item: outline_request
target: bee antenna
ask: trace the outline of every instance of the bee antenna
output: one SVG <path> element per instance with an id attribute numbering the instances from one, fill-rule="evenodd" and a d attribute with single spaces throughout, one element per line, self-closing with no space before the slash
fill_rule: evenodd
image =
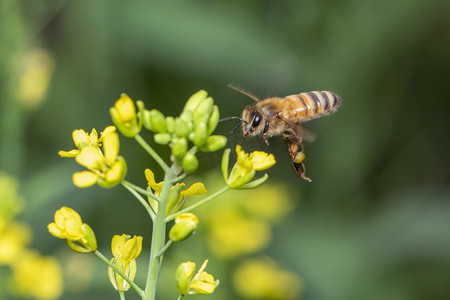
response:
<path id="1" fill-rule="evenodd" d="M 259 98 L 249 92 L 239 88 L 235 86 L 230 83 L 230 84 L 226 85 L 230 88 L 247 96 L 252 99 L 256 102 L 259 102 L 260 100 Z"/>
<path id="2" fill-rule="evenodd" d="M 242 124 L 242 123 L 246 122 L 243 120 L 242 121 L 238 123 L 238 125 L 234 128 L 232 129 L 231 133 L 234 133 Z"/>
<path id="3" fill-rule="evenodd" d="M 232 120 L 237 119 L 241 121 L 241 123 L 245 121 L 240 117 L 236 116 L 230 116 L 232 117 L 228 117 L 220 119 L 219 122 L 222 122 Z"/>
<path id="4" fill-rule="evenodd" d="M 248 123 L 245 120 L 240 117 L 234 116 L 230 116 L 232 117 L 228 117 L 220 119 L 219 122 L 222 122 L 236 119 L 241 121 L 238 124 L 231 132 L 232 133 L 238 129 L 242 124 L 243 123 Z"/>

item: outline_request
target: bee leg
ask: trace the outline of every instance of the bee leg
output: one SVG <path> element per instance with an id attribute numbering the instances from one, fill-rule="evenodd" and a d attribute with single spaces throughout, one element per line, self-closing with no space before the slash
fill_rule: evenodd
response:
<path id="1" fill-rule="evenodd" d="M 288 150 L 292 158 L 292 164 L 294 169 L 298 176 L 309 182 L 313 181 L 305 175 L 305 167 L 303 163 L 304 159 L 305 159 L 305 155 L 302 149 L 302 138 L 295 134 L 291 132 L 284 132 L 283 135 L 288 145 Z"/>
<path id="2" fill-rule="evenodd" d="M 266 136 L 266 134 L 262 134 L 261 136 L 265 142 L 267 146 L 269 146 L 269 142 Z"/>

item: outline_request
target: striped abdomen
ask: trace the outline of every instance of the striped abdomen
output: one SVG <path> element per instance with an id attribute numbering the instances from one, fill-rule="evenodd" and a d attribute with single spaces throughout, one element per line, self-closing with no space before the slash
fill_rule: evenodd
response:
<path id="1" fill-rule="evenodd" d="M 314 91 L 308 92 L 287 96 L 283 100 L 287 102 L 295 117 L 300 119 L 304 121 L 322 116 L 333 112 L 340 106 L 342 101 L 340 97 L 336 94 L 328 91 Z"/>

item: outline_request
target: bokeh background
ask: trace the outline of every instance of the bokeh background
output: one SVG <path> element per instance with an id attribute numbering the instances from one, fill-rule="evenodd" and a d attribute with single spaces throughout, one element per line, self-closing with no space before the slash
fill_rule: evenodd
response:
<path id="1" fill-rule="evenodd" d="M 219 214 L 206 213 L 210 218 L 193 238 L 174 247 L 166 257 L 158 299 L 176 299 L 173 270 L 183 260 L 202 261 L 209 257 L 208 270 L 222 281 L 212 299 L 377 299 L 392 300 L 450 299 L 450 100 L 449 96 L 450 64 L 450 2 L 443 0 L 404 0 L 390 1 L 368 0 L 256 0 L 86 1 L 0 0 L 0 168 L 14 184 L 2 184 L 1 201 L 6 202 L 7 189 L 16 184 L 24 205 L 14 219 L 29 226 L 26 245 L 44 255 L 56 257 L 62 266 L 64 290 L 59 299 L 118 299 L 108 280 L 105 267 L 93 257 L 70 252 L 65 242 L 51 237 L 46 228 L 55 210 L 63 206 L 73 207 L 95 231 L 101 251 L 111 257 L 109 245 L 113 235 L 125 233 L 143 235 L 145 248 L 149 247 L 151 225 L 142 207 L 120 186 L 107 191 L 100 188 L 76 189 L 71 180 L 72 173 L 81 169 L 73 160 L 59 158 L 57 151 L 73 149 L 71 134 L 74 129 L 101 130 L 111 123 L 108 110 L 122 92 L 144 101 L 147 108 L 156 108 L 168 115 L 178 116 L 186 99 L 199 89 L 206 89 L 220 107 L 222 116 L 238 116 L 251 100 L 227 87 L 230 82 L 261 97 L 282 96 L 312 90 L 331 90 L 342 96 L 343 104 L 337 113 L 304 125 L 318 137 L 313 143 L 305 143 L 307 173 L 313 180 L 312 184 L 297 178 L 291 168 L 286 148 L 281 138 L 272 138 L 269 148 L 258 138 L 244 140 L 239 132 L 229 134 L 236 122 L 221 123 L 217 131 L 228 136 L 230 148 L 240 143 L 248 151 L 256 149 L 274 153 L 278 162 L 269 172 L 267 187 L 271 192 L 248 195 L 251 208 L 263 228 L 259 244 L 231 254 L 215 252 L 210 238 L 228 228 L 214 232 L 212 223 L 237 224 Z M 144 168 L 151 167 L 162 181 L 162 173 L 134 141 L 121 137 L 121 153 L 128 160 L 130 181 L 145 186 Z M 219 186 L 221 153 L 201 157 L 201 171 L 194 180 L 208 179 L 206 188 L 212 191 Z M 236 270 L 252 261 L 263 262 L 269 276 L 255 281 L 256 275 L 238 276 Z M 2 279 L 0 297 L 11 299 L 13 291 L 4 287 L 10 282 L 11 270 L 5 265 L 0 267 Z M 138 283 L 143 284 L 146 271 L 146 249 L 138 260 Z M 224 196 L 204 208 L 213 210 L 231 200 Z M 262 220 L 263 210 L 279 214 Z M 243 240 L 257 239 L 243 220 L 249 233 Z M 263 291 L 272 284 L 283 292 Z M 126 299 L 138 299 L 133 291 L 129 291 Z M 245 197 L 235 204 L 241 212 Z M 289 279 L 276 283 L 281 273 Z"/>

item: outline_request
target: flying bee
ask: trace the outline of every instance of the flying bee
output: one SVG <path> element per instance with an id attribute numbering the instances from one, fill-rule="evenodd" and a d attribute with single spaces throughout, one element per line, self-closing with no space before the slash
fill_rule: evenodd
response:
<path id="1" fill-rule="evenodd" d="M 301 127 L 300 123 L 332 113 L 341 105 L 342 101 L 341 97 L 334 93 L 327 91 L 318 91 L 306 92 L 287 96 L 283 98 L 279 97 L 273 97 L 261 100 L 250 94 L 242 90 L 232 87 L 234 89 L 252 98 L 257 103 L 245 107 L 242 113 L 241 121 L 235 129 L 242 125 L 243 133 L 244 137 L 260 135 L 269 146 L 268 138 L 274 136 L 281 135 L 287 143 L 289 153 L 292 159 L 292 164 L 295 171 L 300 177 L 310 182 L 312 180 L 305 175 L 305 168 L 303 162 L 305 158 L 302 144 L 305 133 Z"/>

